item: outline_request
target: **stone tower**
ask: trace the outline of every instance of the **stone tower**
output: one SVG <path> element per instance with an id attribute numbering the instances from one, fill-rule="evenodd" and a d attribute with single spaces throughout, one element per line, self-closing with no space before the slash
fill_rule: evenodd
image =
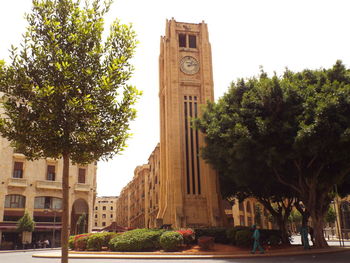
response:
<path id="1" fill-rule="evenodd" d="M 200 105 L 214 100 L 212 70 L 211 47 L 209 42 L 207 25 L 203 22 L 198 24 L 177 22 L 173 19 L 166 22 L 166 31 L 165 36 L 161 37 L 159 62 L 160 80 L 160 182 L 159 209 L 157 220 L 157 225 L 170 224 L 174 227 L 219 226 L 223 224 L 223 216 L 216 172 L 200 158 L 199 151 L 204 142 L 203 134 L 191 127 L 191 119 L 200 115 Z"/>

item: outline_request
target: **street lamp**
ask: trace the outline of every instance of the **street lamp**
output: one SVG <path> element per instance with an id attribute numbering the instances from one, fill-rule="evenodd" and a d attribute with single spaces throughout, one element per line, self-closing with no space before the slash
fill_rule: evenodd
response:
<path id="1" fill-rule="evenodd" d="M 45 213 L 52 212 L 54 213 L 54 218 L 52 232 L 52 240 L 51 247 L 54 248 L 55 246 L 55 235 L 56 219 L 56 212 L 59 210 L 55 208 L 51 208 L 49 209 L 45 209 L 44 213 L 45 211 Z"/>

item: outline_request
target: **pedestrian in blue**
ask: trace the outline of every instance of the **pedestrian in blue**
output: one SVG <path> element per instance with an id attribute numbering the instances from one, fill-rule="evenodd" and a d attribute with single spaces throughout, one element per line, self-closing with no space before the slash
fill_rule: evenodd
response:
<path id="1" fill-rule="evenodd" d="M 301 229 L 300 234 L 301 234 L 302 242 L 304 249 L 310 249 L 310 247 L 308 237 L 308 228 L 307 226 L 303 226 Z"/>
<path id="2" fill-rule="evenodd" d="M 259 241 L 260 237 L 260 232 L 258 228 L 257 229 L 256 225 L 253 225 L 252 228 L 254 232 L 253 231 L 253 236 L 252 236 L 254 241 L 253 248 L 251 252 L 253 254 L 254 254 L 257 248 L 258 248 L 261 254 L 264 254 L 264 250 L 261 246 Z"/>

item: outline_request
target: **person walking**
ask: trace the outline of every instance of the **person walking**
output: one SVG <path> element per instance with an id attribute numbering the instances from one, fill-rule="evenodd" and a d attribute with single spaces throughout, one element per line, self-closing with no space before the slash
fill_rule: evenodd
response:
<path id="1" fill-rule="evenodd" d="M 253 248 L 251 252 L 253 254 L 255 254 L 256 249 L 258 248 L 260 252 L 260 254 L 264 254 L 264 249 L 261 247 L 260 242 L 260 232 L 256 225 L 253 225 L 252 227 L 253 231 L 254 231 L 252 236 L 254 241 L 253 246 Z"/>
<path id="2" fill-rule="evenodd" d="M 302 242 L 304 249 L 310 249 L 310 247 L 308 237 L 308 228 L 307 226 L 303 226 L 301 229 L 300 234 L 301 234 Z"/>

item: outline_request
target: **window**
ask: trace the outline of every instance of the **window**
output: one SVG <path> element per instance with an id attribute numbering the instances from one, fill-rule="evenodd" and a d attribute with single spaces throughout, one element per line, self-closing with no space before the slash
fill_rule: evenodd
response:
<path id="1" fill-rule="evenodd" d="M 189 35 L 189 47 L 192 48 L 196 48 L 196 36 L 192 35 Z"/>
<path id="2" fill-rule="evenodd" d="M 97 227 L 97 222 L 95 222 L 95 227 Z"/>
<path id="3" fill-rule="evenodd" d="M 247 201 L 246 206 L 246 211 L 249 213 L 251 213 L 251 206 L 249 201 Z"/>
<path id="4" fill-rule="evenodd" d="M 244 216 L 240 216 L 240 224 L 241 226 L 245 226 L 245 220 Z"/>
<path id="5" fill-rule="evenodd" d="M 186 35 L 184 34 L 179 34 L 179 47 L 186 47 Z"/>
<path id="6" fill-rule="evenodd" d="M 102 218 L 106 218 L 106 214 L 102 214 Z"/>
<path id="7" fill-rule="evenodd" d="M 14 162 L 13 178 L 23 178 L 23 162 Z"/>
<path id="8" fill-rule="evenodd" d="M 51 181 L 55 181 L 55 166 L 53 165 L 48 165 L 47 168 L 47 180 Z"/>
<path id="9" fill-rule="evenodd" d="M 113 218 L 113 214 L 112 215 L 111 213 L 110 218 Z"/>
<path id="10" fill-rule="evenodd" d="M 95 214 L 95 218 L 98 218 L 98 216 L 99 215 Z"/>
<path id="11" fill-rule="evenodd" d="M 95 210 L 98 210 L 98 207 L 96 205 Z"/>
<path id="12" fill-rule="evenodd" d="M 110 210 L 113 210 L 113 206 L 112 205 Z"/>
<path id="13" fill-rule="evenodd" d="M 252 217 L 248 217 L 247 219 L 248 223 L 248 226 L 252 226 L 253 224 L 253 222 Z"/>
<path id="14" fill-rule="evenodd" d="M 19 195 L 6 195 L 5 200 L 5 208 L 24 208 L 25 206 L 25 196 Z"/>
<path id="15" fill-rule="evenodd" d="M 62 200 L 61 198 L 49 197 L 35 197 L 34 208 L 37 209 L 62 209 Z"/>
<path id="16" fill-rule="evenodd" d="M 101 209 L 106 210 L 106 206 L 102 206 L 104 207 Z"/>
<path id="17" fill-rule="evenodd" d="M 106 222 L 102 222 L 102 226 L 106 226 Z"/>
<path id="18" fill-rule="evenodd" d="M 86 169 L 84 168 L 79 168 L 78 177 L 78 183 L 85 183 L 85 181 Z"/>
<path id="19" fill-rule="evenodd" d="M 239 209 L 240 211 L 244 211 L 244 206 L 243 202 L 239 202 Z"/>

